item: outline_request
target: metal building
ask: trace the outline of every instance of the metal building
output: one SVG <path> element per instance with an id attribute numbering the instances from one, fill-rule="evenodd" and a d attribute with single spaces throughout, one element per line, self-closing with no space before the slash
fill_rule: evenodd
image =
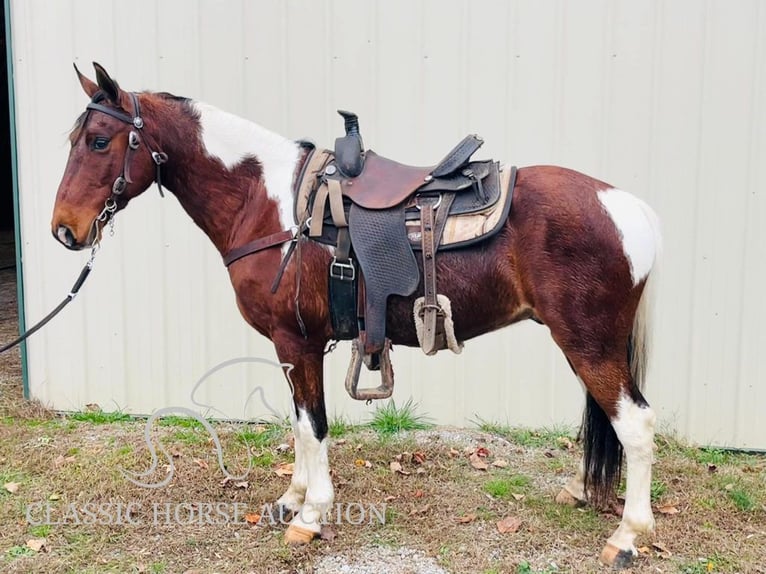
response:
<path id="1" fill-rule="evenodd" d="M 654 335 L 654 353 L 646 395 L 658 411 L 662 431 L 674 430 L 698 443 L 766 449 L 766 363 L 760 355 L 766 347 L 766 69 L 766 5 L 756 0 L 611 1 L 489 0 L 310 1 L 178 0 L 88 1 L 6 0 L 16 142 L 24 317 L 30 325 L 64 296 L 88 255 L 67 252 L 51 238 L 48 221 L 68 150 L 67 133 L 86 102 L 70 64 L 91 75 L 90 60 L 101 62 L 126 89 L 167 91 L 201 100 L 250 119 L 278 133 L 330 146 L 342 127 L 335 109 L 351 109 L 359 113 L 368 147 L 414 165 L 434 162 L 466 133 L 480 133 L 486 141 L 482 154 L 520 166 L 552 162 L 577 169 L 644 197 L 661 216 L 664 237 Z M 163 200 L 151 189 L 118 216 L 115 237 L 107 237 L 88 285 L 77 301 L 27 345 L 25 378 L 28 394 L 60 410 L 77 410 L 89 403 L 133 413 L 148 413 L 163 406 L 189 406 L 192 387 L 211 367 L 237 356 L 276 358 L 269 342 L 247 327 L 238 315 L 227 274 L 215 250 L 170 195 Z M 482 420 L 538 427 L 577 423 L 583 401 L 581 389 L 544 327 L 526 323 L 468 342 L 462 355 L 426 359 L 419 350 L 395 349 L 396 402 L 412 397 L 435 422 L 463 426 Z M 243 412 L 243 400 L 256 384 L 284 411 L 290 397 L 278 371 L 267 366 L 238 365 L 219 372 L 199 389 L 198 400 L 234 417 L 253 415 L 258 407 Z M 342 389 L 349 348 L 343 345 L 331 355 L 326 372 L 328 413 L 360 422 L 375 407 L 353 402 Z"/>

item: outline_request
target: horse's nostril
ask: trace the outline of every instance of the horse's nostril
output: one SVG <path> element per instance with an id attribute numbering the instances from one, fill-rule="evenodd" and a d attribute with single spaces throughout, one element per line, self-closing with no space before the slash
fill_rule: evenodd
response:
<path id="1" fill-rule="evenodd" d="M 74 235 L 70 229 L 67 226 L 61 225 L 57 229 L 57 237 L 61 243 L 68 247 L 72 247 L 75 243 Z"/>

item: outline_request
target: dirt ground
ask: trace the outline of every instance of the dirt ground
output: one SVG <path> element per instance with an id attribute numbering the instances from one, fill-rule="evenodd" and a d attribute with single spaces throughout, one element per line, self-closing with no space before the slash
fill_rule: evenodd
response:
<path id="1" fill-rule="evenodd" d="M 216 423 L 227 467 L 232 474 L 248 472 L 245 478 L 228 480 L 219 466 L 213 442 L 201 425 L 187 419 L 166 419 L 151 430 L 152 443 L 164 445 L 173 466 L 161 456 L 156 470 L 141 479 L 146 482 L 170 479 L 162 488 L 145 488 L 132 483 L 124 471 L 143 473 L 153 463 L 143 438 L 146 421 L 98 411 L 59 415 L 21 398 L 20 356 L 16 350 L 0 358 L 0 571 L 11 573 L 266 573 L 507 573 L 606 572 L 596 560 L 604 542 L 618 524 L 619 502 L 610 512 L 556 505 L 553 497 L 577 466 L 581 452 L 570 429 L 532 431 L 487 423 L 476 429 L 435 428 L 383 436 L 368 427 L 333 421 L 330 455 L 337 505 L 321 538 L 302 548 L 283 543 L 284 525 L 268 517 L 267 508 L 288 486 L 294 453 L 289 429 L 283 425 Z M 701 448 L 659 435 L 652 494 L 657 524 L 657 534 L 639 539 L 640 554 L 632 571 L 696 573 L 723 572 L 766 573 L 766 458 Z M 15 281 L 13 269 L 0 271 L 0 342 L 16 335 Z"/>

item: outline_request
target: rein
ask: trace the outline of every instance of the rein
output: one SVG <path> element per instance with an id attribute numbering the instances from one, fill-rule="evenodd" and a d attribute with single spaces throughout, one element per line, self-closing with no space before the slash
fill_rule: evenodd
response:
<path id="1" fill-rule="evenodd" d="M 161 166 L 169 160 L 167 154 L 161 151 L 155 151 L 158 147 L 151 135 L 141 131 L 145 124 L 140 114 L 139 100 L 134 92 L 130 93 L 134 111 L 132 116 L 119 110 L 100 104 L 106 96 L 101 92 L 97 92 L 85 109 L 101 112 L 131 125 L 136 129 L 130 131 L 122 172 L 118 175 L 113 184 L 111 194 L 105 201 L 104 207 L 92 224 L 93 243 L 90 257 L 67 295 L 48 315 L 16 339 L 0 348 L 0 355 L 18 345 L 44 326 L 66 307 L 76 296 L 91 272 L 96 254 L 100 248 L 99 231 L 107 222 L 113 226 L 113 216 L 117 210 L 117 200 L 127 187 L 127 183 L 133 183 L 130 174 L 130 162 L 133 152 L 139 148 L 143 138 L 144 144 L 155 164 L 156 170 L 154 181 L 157 185 L 161 196 L 164 197 L 161 181 Z"/>
<path id="2" fill-rule="evenodd" d="M 90 273 L 92 269 L 96 254 L 100 248 L 99 231 L 99 224 L 103 224 L 117 208 L 115 203 L 113 208 L 106 206 L 94 221 L 95 232 L 95 238 L 89 259 L 81 271 L 66 297 L 49 313 L 41 320 L 16 339 L 0 348 L 0 354 L 10 350 L 24 341 L 44 326 L 68 305 L 76 296 Z"/>

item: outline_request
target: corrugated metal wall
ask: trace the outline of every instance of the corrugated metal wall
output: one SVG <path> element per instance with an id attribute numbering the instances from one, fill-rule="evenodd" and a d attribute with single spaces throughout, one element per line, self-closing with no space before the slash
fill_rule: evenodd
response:
<path id="1" fill-rule="evenodd" d="M 26 317 L 35 321 L 64 295 L 88 255 L 67 252 L 50 238 L 49 217 L 68 149 L 66 134 L 86 102 L 72 71 L 71 61 L 90 73 L 89 61 L 98 60 L 128 89 L 157 89 L 193 97 L 246 117 L 280 133 L 329 145 L 342 130 L 336 107 L 359 112 L 366 143 L 381 153 L 415 164 L 435 161 L 468 131 L 485 137 L 484 155 L 518 164 L 557 163 L 578 169 L 642 196 L 661 214 L 665 243 L 659 286 L 654 358 L 647 393 L 665 426 L 704 443 L 766 449 L 764 360 L 766 312 L 766 231 L 766 138 L 766 6 L 757 0 L 613 1 L 313 1 L 115 0 L 17 0 L 12 2 L 13 50 L 18 123 Z M 162 201 L 151 189 L 118 218 L 116 236 L 108 238 L 84 293 L 66 312 L 29 343 L 31 394 L 59 409 L 80 409 L 86 402 L 142 414 L 169 405 L 188 405 L 192 384 L 211 367 L 228 358 L 247 355 L 274 359 L 272 346 L 240 320 L 226 273 L 216 253 L 171 196 Z M 478 419 L 537 426 L 577 422 L 582 402 L 581 390 L 543 327 L 525 323 L 470 343 L 460 358 L 444 354 L 427 360 L 417 350 L 395 349 L 396 400 L 413 397 L 435 421 L 465 426 Z M 261 382 L 270 400 L 286 409 L 288 392 L 274 368 L 239 366 L 223 371 L 202 387 L 199 399 L 235 417 L 243 416 L 242 401 L 252 387 Z M 349 351 L 343 345 L 330 358 L 327 375 L 329 413 L 362 421 L 372 408 L 348 399 L 342 385 Z"/>

